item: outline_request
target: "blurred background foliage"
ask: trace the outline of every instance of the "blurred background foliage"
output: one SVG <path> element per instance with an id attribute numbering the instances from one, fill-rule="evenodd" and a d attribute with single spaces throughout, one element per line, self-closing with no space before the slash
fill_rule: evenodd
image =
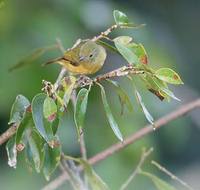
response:
<path id="1" fill-rule="evenodd" d="M 10 1 L 0 1 L 0 132 L 6 131 L 11 106 L 17 94 L 23 94 L 31 99 L 36 93 L 40 92 L 42 78 L 54 82 L 59 71 L 60 67 L 55 65 L 41 67 L 42 63 L 51 58 L 61 54 L 58 50 L 49 52 L 27 67 L 9 73 L 8 68 L 20 60 L 36 48 L 55 44 L 56 38 L 60 38 L 66 48 L 71 47 L 77 38 L 89 38 L 102 31 L 114 23 L 112 13 L 115 8 L 124 12 L 136 23 L 147 23 L 146 27 L 136 30 L 118 30 L 112 35 L 131 35 L 135 41 L 143 43 L 146 48 L 151 64 L 154 68 L 165 67 L 170 67 L 179 73 L 186 85 L 173 89 L 175 93 L 182 101 L 178 103 L 173 100 L 169 103 L 160 101 L 148 92 L 143 91 L 144 101 L 155 119 L 171 111 L 181 104 L 199 96 L 200 84 L 199 80 L 200 62 L 199 50 L 200 16 L 200 1 L 196 0 L 169 1 L 165 0 L 160 1 L 156 0 L 149 1 L 133 0 L 84 0 L 51 0 L 35 1 L 18 0 Z M 96 171 L 108 184 L 113 190 L 119 187 L 137 164 L 143 146 L 148 147 L 153 146 L 155 150 L 151 156 L 197 189 L 200 189 L 200 153 L 199 149 L 200 139 L 200 126 L 199 111 L 193 111 L 192 113 L 169 124 L 172 127 L 166 127 L 148 136 L 122 151 L 95 166 Z M 86 141 L 89 157 L 117 141 L 106 120 L 101 101 L 99 89 L 94 87 L 90 95 L 88 111 L 85 125 Z M 40 189 L 46 182 L 44 178 L 27 168 L 22 153 L 16 171 L 8 167 L 5 146 L 0 146 L 0 182 L 2 190 L 27 189 Z M 117 97 L 112 89 L 106 87 L 109 101 L 115 116 L 124 135 L 128 135 L 145 125 L 147 121 L 133 99 L 134 113 L 126 113 L 120 117 L 120 107 Z M 64 152 L 79 157 L 79 148 L 76 139 L 72 113 L 68 112 L 60 127 L 59 132 Z M 122 58 L 108 51 L 109 56 L 101 73 L 118 67 L 124 63 Z M 142 177 L 138 177 L 131 185 L 129 189 L 141 190 L 146 189 L 150 190 L 149 181 Z M 133 97 L 133 92 L 131 86 L 127 84 L 127 80 L 122 78 L 121 82 L 129 95 Z M 147 162 L 145 166 L 151 171 L 156 173 L 156 169 Z M 58 189 L 66 189 L 64 185 Z"/>

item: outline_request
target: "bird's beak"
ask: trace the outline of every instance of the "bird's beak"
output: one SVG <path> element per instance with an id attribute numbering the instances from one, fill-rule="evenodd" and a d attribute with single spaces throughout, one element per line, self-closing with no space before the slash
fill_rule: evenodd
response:
<path id="1" fill-rule="evenodd" d="M 83 61 L 85 58 L 85 56 L 81 56 L 80 58 L 79 56 L 79 61 Z"/>

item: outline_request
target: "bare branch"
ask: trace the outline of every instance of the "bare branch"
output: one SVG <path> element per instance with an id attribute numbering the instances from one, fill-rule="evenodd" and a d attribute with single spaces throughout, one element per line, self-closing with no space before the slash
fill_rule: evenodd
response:
<path id="1" fill-rule="evenodd" d="M 154 130 L 151 125 L 148 125 L 143 128 L 139 130 L 135 133 L 124 139 L 123 143 L 117 143 L 104 150 L 96 155 L 89 159 L 89 163 L 92 165 L 97 163 L 103 160 L 117 152 L 123 149 L 129 145 L 134 143 L 138 140 L 151 133 L 155 131 Z M 197 108 L 200 108 L 200 98 L 198 99 L 193 101 L 182 106 L 176 110 L 163 117 L 159 119 L 155 122 L 156 129 L 158 129 L 161 127 L 174 120 Z M 68 179 L 68 176 L 62 174 L 42 189 L 45 190 L 52 190 L 57 188 L 61 185 L 62 185 L 64 181 Z"/>
<path id="2" fill-rule="evenodd" d="M 151 161 L 152 164 L 158 168 L 158 169 L 166 174 L 174 180 L 178 181 L 179 183 L 185 187 L 190 190 L 195 190 L 185 182 L 183 181 L 179 178 L 173 174 L 165 168 L 159 164 L 155 161 Z"/>
<path id="3" fill-rule="evenodd" d="M 16 133 L 18 126 L 17 127 L 14 123 L 13 125 L 2 134 L 1 133 L 0 140 L 0 145 L 1 145 L 7 141 L 9 139 Z"/>

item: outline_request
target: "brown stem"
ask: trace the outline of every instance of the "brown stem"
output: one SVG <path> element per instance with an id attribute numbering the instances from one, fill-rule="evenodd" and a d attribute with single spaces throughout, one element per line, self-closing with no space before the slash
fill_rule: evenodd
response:
<path id="1" fill-rule="evenodd" d="M 151 133 L 154 131 L 151 125 L 148 125 L 143 128 L 139 130 L 125 139 L 123 142 L 124 143 L 117 143 L 104 150 L 96 155 L 89 159 L 89 163 L 92 165 L 97 163 L 103 160 L 117 152 L 123 149 L 129 145 L 132 144 L 138 140 Z M 155 122 L 156 129 L 157 129 L 178 118 L 182 116 L 196 108 L 200 108 L 200 98 L 198 99 L 193 101 L 182 106 L 176 110 L 159 119 Z M 62 174 L 42 189 L 45 190 L 53 190 L 57 188 L 61 185 L 62 185 L 64 181 L 68 179 L 68 177 L 66 175 Z"/>
<path id="2" fill-rule="evenodd" d="M 1 145 L 7 141 L 9 139 L 16 133 L 18 126 L 17 126 L 14 124 L 9 128 L 2 134 L 1 133 L 0 140 L 0 145 Z"/>
<path id="3" fill-rule="evenodd" d="M 108 35 L 119 26 L 115 24 L 116 25 L 113 25 L 105 31 L 104 32 L 100 32 L 102 33 L 98 36 L 96 36 L 91 40 L 96 41 L 103 38 L 107 38 Z"/>

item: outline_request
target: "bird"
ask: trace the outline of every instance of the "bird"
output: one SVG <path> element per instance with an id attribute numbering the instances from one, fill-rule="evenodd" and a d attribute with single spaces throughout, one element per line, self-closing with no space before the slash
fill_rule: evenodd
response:
<path id="1" fill-rule="evenodd" d="M 67 71 L 73 75 L 88 75 L 93 74 L 100 70 L 104 64 L 106 57 L 106 52 L 105 48 L 93 41 L 89 39 L 87 40 L 83 40 L 70 49 L 66 50 L 63 56 L 49 61 L 44 65 L 48 64 L 55 63 L 62 65 Z"/>

